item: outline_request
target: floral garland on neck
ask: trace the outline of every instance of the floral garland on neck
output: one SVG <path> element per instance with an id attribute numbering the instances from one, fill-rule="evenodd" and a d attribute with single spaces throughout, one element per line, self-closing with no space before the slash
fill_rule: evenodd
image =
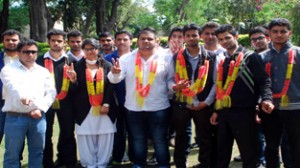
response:
<path id="1" fill-rule="evenodd" d="M 70 83 L 70 80 L 67 74 L 67 72 L 69 68 L 67 64 L 65 64 L 63 68 L 63 78 L 61 90 L 59 94 L 57 94 L 57 95 L 53 104 L 52 103 L 52 108 L 55 109 L 60 109 L 60 103 L 59 101 L 65 98 L 67 95 Z M 55 81 L 55 76 L 54 72 L 53 61 L 50 59 L 45 59 L 44 62 L 45 68 L 48 69 L 54 81 Z"/>
<path id="2" fill-rule="evenodd" d="M 200 66 L 198 70 L 198 76 L 194 83 L 189 87 L 176 92 L 176 99 L 181 102 L 185 102 L 189 105 L 191 105 L 193 100 L 193 97 L 197 94 L 203 91 L 204 88 L 206 83 L 208 74 L 209 66 L 209 61 L 207 60 L 205 60 L 204 65 Z M 176 61 L 176 72 L 175 79 L 176 83 L 177 83 L 182 80 L 186 80 L 189 79 L 187 73 L 186 64 L 185 59 L 183 55 L 183 50 L 178 51 L 178 55 Z"/>
<path id="3" fill-rule="evenodd" d="M 96 75 L 96 87 L 94 83 L 94 78 L 92 77 L 92 73 L 90 69 L 88 68 L 87 67 L 85 71 L 86 75 L 86 80 L 87 90 L 89 98 L 89 102 L 92 107 L 92 111 L 93 115 L 100 115 L 101 105 L 103 100 L 104 86 L 104 75 L 103 68 L 101 67 L 97 70 Z"/>
<path id="4" fill-rule="evenodd" d="M 288 106 L 289 100 L 287 94 L 288 89 L 291 81 L 292 71 L 293 73 L 293 67 L 294 61 L 295 51 L 291 49 L 289 52 L 288 64 L 287 67 L 285 79 L 282 91 L 280 93 L 272 94 L 272 97 L 275 98 L 281 98 L 281 101 L 280 106 L 284 107 Z M 265 70 L 270 77 L 271 77 L 271 64 L 272 63 L 268 62 L 265 67 Z"/>
<path id="5" fill-rule="evenodd" d="M 151 86 L 153 83 L 156 75 L 157 65 L 157 61 L 153 60 L 150 63 L 150 71 L 148 79 L 148 83 L 143 87 L 143 76 L 144 68 L 143 70 L 142 60 L 139 52 L 138 51 L 136 56 L 135 63 L 135 69 L 136 87 L 136 99 L 138 106 L 142 107 L 144 105 L 144 101 L 145 97 L 149 94 Z"/>
<path id="6" fill-rule="evenodd" d="M 215 107 L 216 105 L 216 110 L 221 110 L 219 109 L 227 108 L 231 107 L 231 100 L 230 95 L 238 74 L 240 67 L 242 61 L 244 57 L 244 53 L 242 52 L 240 52 L 235 62 L 234 60 L 230 61 L 230 65 L 227 77 L 225 83 L 224 87 L 223 84 L 223 66 L 224 60 L 221 60 L 218 66 L 217 76 L 216 97 L 216 102 Z"/>

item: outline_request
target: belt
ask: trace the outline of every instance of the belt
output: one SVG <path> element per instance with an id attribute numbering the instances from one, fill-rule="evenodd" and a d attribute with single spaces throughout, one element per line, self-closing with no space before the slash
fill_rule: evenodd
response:
<path id="1" fill-rule="evenodd" d="M 19 117 L 30 117 L 29 113 L 25 113 L 13 112 L 6 112 L 7 115 Z"/>

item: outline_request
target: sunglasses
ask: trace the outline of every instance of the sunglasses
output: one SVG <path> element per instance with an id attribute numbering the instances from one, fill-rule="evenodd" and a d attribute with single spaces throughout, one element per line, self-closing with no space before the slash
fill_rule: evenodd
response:
<path id="1" fill-rule="evenodd" d="M 24 50 L 20 52 L 22 52 L 22 53 L 27 55 L 31 54 L 35 54 L 39 52 L 35 50 Z"/>

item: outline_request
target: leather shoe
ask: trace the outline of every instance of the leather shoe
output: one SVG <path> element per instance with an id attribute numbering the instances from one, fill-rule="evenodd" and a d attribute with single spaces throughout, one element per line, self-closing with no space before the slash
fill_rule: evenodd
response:
<path id="1" fill-rule="evenodd" d="M 57 159 L 54 164 L 54 168 L 60 168 L 60 167 L 64 166 L 64 162 L 60 159 Z"/>
<path id="2" fill-rule="evenodd" d="M 241 162 L 242 160 L 241 155 L 234 157 L 234 161 L 237 162 Z"/>

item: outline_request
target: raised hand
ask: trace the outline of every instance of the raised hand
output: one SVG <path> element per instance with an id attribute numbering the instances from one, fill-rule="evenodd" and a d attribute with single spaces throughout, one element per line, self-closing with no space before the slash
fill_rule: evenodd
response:
<path id="1" fill-rule="evenodd" d="M 180 49 L 180 46 L 179 46 L 177 41 L 172 40 L 171 39 L 168 43 L 169 48 L 173 54 L 177 53 Z"/>
<path id="2" fill-rule="evenodd" d="M 77 75 L 75 71 L 74 70 L 74 66 L 72 62 L 70 66 L 66 65 L 64 66 L 68 66 L 68 69 L 66 73 L 67 73 L 67 75 L 69 78 L 71 82 L 75 82 L 77 79 Z"/>
<path id="3" fill-rule="evenodd" d="M 114 74 L 119 74 L 121 72 L 120 63 L 118 58 L 115 60 L 113 57 L 112 60 L 113 65 L 111 69 L 111 72 Z"/>

